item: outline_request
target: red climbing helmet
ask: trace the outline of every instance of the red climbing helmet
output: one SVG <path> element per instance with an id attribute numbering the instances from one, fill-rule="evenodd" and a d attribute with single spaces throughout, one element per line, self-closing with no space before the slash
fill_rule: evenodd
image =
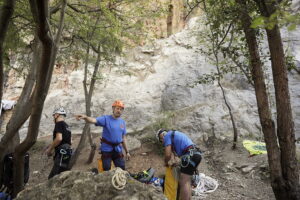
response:
<path id="1" fill-rule="evenodd" d="M 116 106 L 120 107 L 124 109 L 125 107 L 122 101 L 118 100 L 114 101 L 114 103 L 112 105 L 112 107 L 116 107 Z"/>

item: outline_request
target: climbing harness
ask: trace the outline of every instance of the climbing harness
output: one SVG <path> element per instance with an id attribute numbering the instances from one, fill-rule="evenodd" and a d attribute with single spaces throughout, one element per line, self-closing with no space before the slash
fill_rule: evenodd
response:
<path id="1" fill-rule="evenodd" d="M 119 143 L 113 143 L 109 141 L 102 137 L 101 139 L 100 137 L 101 144 L 104 143 L 105 143 L 111 146 L 112 148 L 113 146 L 113 151 L 117 151 L 116 150 L 115 148 L 120 145 L 123 144 L 123 141 Z M 102 158 L 105 158 L 103 159 L 111 157 L 111 154 L 105 154 L 107 155 L 102 154 Z M 117 158 L 123 158 L 124 156 L 122 152 L 120 152 Z"/>
<path id="2" fill-rule="evenodd" d="M 73 152 L 71 148 L 70 149 L 70 145 L 66 144 L 64 144 L 60 146 L 57 152 L 59 154 L 55 156 L 60 156 L 58 157 L 59 159 L 59 163 L 58 163 L 60 167 L 64 168 L 68 168 L 68 165 Z"/>
<path id="3" fill-rule="evenodd" d="M 115 189 L 120 190 L 124 189 L 127 182 L 127 178 L 129 175 L 129 173 L 128 172 L 123 170 L 120 168 L 116 168 L 115 172 L 112 178 L 112 184 Z"/>
<path id="4" fill-rule="evenodd" d="M 65 155 L 67 155 L 67 151 L 64 149 L 60 149 L 59 153 L 61 154 L 60 158 L 61 156 L 60 161 L 60 166 L 62 166 L 62 162 L 64 158 L 64 161 L 66 159 Z"/>
<path id="5" fill-rule="evenodd" d="M 113 143 L 102 137 L 103 138 L 100 138 L 101 143 L 105 143 L 113 147 L 119 146 L 119 145 L 123 143 L 123 141 L 119 143 Z"/>
<path id="6" fill-rule="evenodd" d="M 218 181 L 202 173 L 200 173 L 196 176 L 199 176 L 197 185 L 193 190 L 192 188 L 193 194 L 193 196 L 197 196 L 198 198 L 196 199 L 201 199 L 205 198 L 208 193 L 211 193 L 215 191 L 218 187 L 219 186 Z"/>
<path id="7" fill-rule="evenodd" d="M 185 168 L 190 164 L 194 167 L 196 167 L 196 163 L 192 160 L 191 159 L 194 155 L 198 155 L 202 156 L 202 154 L 200 150 L 195 146 L 193 144 L 193 146 L 188 148 L 186 151 L 187 153 L 181 156 L 181 167 Z"/>
<path id="8" fill-rule="evenodd" d="M 184 154 L 181 157 L 181 164 L 180 164 L 182 168 L 186 168 L 190 164 L 194 167 L 196 167 L 196 163 L 192 160 L 190 159 L 194 156 L 192 155 L 197 155 L 197 154 L 201 156 L 202 158 L 202 153 L 200 149 L 193 144 L 187 147 L 183 150 Z M 172 151 L 177 157 L 177 154 L 175 150 L 174 143 L 175 134 L 175 130 L 173 130 L 171 134 L 171 145 Z"/>

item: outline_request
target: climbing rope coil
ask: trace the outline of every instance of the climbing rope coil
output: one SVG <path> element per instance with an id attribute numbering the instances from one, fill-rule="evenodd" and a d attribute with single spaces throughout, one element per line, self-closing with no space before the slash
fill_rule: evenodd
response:
<path id="1" fill-rule="evenodd" d="M 214 192 L 218 187 L 219 186 L 218 181 L 202 173 L 200 173 L 198 174 L 199 178 L 199 181 L 194 189 L 192 189 L 193 191 L 193 196 L 199 197 L 196 199 L 201 199 L 206 197 L 206 194 Z"/>
<path id="2" fill-rule="evenodd" d="M 120 190 L 124 189 L 127 182 L 127 177 L 129 177 L 129 173 L 128 172 L 123 170 L 120 168 L 116 168 L 115 172 L 112 178 L 112 184 L 115 189 Z"/>

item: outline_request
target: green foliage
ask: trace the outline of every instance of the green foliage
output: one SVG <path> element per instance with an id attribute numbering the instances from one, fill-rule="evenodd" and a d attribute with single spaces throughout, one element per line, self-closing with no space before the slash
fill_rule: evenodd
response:
<path id="1" fill-rule="evenodd" d="M 290 55 L 286 55 L 285 58 L 285 60 L 288 71 L 291 71 L 297 69 L 295 58 L 294 56 Z"/>
<path id="2" fill-rule="evenodd" d="M 156 118 L 154 123 L 151 125 L 151 129 L 155 131 L 156 131 L 162 128 L 165 129 L 174 129 L 175 123 L 174 125 L 175 112 L 169 111 L 167 112 L 162 113 L 160 117 Z"/>
<path id="3" fill-rule="evenodd" d="M 248 82 L 252 84 L 251 72 L 250 72 L 248 56 L 248 49 L 246 45 L 246 41 L 242 30 L 238 20 L 239 16 L 238 8 L 236 5 L 235 1 L 225 1 L 217 0 L 215 1 L 209 0 L 204 3 L 203 9 L 205 14 L 205 24 L 207 28 L 203 31 L 199 33 L 200 42 L 205 48 L 200 49 L 200 52 L 205 55 L 212 66 L 217 66 L 217 70 L 212 68 L 212 72 L 201 76 L 198 79 L 192 86 L 196 84 L 210 84 L 217 80 L 221 80 L 227 73 L 236 74 L 243 74 L 247 78 Z"/>
<path id="4" fill-rule="evenodd" d="M 155 122 L 151 125 L 150 130 L 151 130 L 155 133 L 156 133 L 156 131 L 162 128 L 163 129 L 171 130 L 176 128 L 174 123 L 174 119 L 177 113 L 170 111 L 162 113 L 161 112 L 161 116 L 155 119 Z M 155 134 L 153 134 L 152 135 L 144 139 L 152 143 L 156 148 L 154 149 L 158 150 L 155 152 L 159 154 L 159 155 L 163 155 L 164 154 L 164 150 L 161 143 L 156 139 Z"/>
<path id="5" fill-rule="evenodd" d="M 33 38 L 32 23 L 32 19 L 28 1 L 26 0 L 21 0 L 16 2 L 14 13 L 9 25 L 4 45 L 4 62 L 5 70 L 8 71 L 13 68 L 17 73 L 18 76 L 26 75 L 31 61 L 29 54 L 32 53 L 31 44 Z M 19 64 L 18 68 L 10 65 L 10 60 L 14 63 L 18 62 Z"/>
<path id="6" fill-rule="evenodd" d="M 260 17 L 256 17 L 253 21 L 251 25 L 252 28 L 262 27 L 265 23 L 266 18 L 262 16 L 258 16 Z"/>
<path id="7" fill-rule="evenodd" d="M 97 48 L 100 44 L 101 60 L 102 64 L 108 64 L 114 61 L 116 55 L 121 54 L 124 48 L 134 45 L 144 39 L 144 24 L 145 20 L 150 20 L 163 14 L 165 8 L 157 8 L 156 3 L 154 6 L 153 1 L 141 0 L 90 0 L 86 1 L 76 0 L 70 0 L 66 8 L 65 19 L 61 48 L 57 56 L 58 62 L 71 63 L 85 57 L 86 53 L 85 50 L 88 44 L 96 54 L 91 54 L 90 62 L 94 61 L 97 54 Z M 9 31 L 5 48 L 6 54 L 6 64 L 9 65 L 9 60 L 12 56 L 17 57 L 22 68 L 17 69 L 21 74 L 24 73 L 23 68 L 28 68 L 31 62 L 32 44 L 34 37 L 34 24 L 28 0 L 21 0 L 16 2 L 16 6 L 13 18 L 10 24 Z M 52 0 L 49 9 L 50 17 L 51 33 L 56 33 L 60 19 L 61 0 Z"/>
<path id="8" fill-rule="evenodd" d="M 151 7 L 151 1 L 143 0 L 105 0 L 101 1 L 95 0 L 83 1 L 77 0 L 73 0 L 68 7 L 66 12 L 65 29 L 69 37 L 65 38 L 65 42 L 72 44 L 60 52 L 63 54 L 59 57 L 64 60 L 77 59 L 81 59 L 82 57 L 86 57 L 86 49 L 89 45 L 94 52 L 95 53 L 90 53 L 89 63 L 94 63 L 97 55 L 100 51 L 102 65 L 108 65 L 114 61 L 117 55 L 121 54 L 124 48 L 134 45 L 144 39 L 143 36 L 143 24 L 146 19 L 151 19 L 162 14 L 162 9 L 155 9 Z M 57 21 L 60 15 L 56 14 L 53 17 L 53 21 Z M 96 49 L 100 46 L 99 50 Z"/>
<path id="9" fill-rule="evenodd" d="M 276 24 L 280 27 L 285 26 L 287 27 L 289 31 L 292 31 L 296 29 L 296 28 L 300 23 L 300 13 L 292 10 L 292 1 L 286 0 L 285 0 L 278 4 L 276 8 L 278 8 L 268 17 L 266 17 L 259 15 L 256 16 L 251 26 L 253 28 L 263 28 L 272 29 Z"/>
<path id="10" fill-rule="evenodd" d="M 141 138 L 141 143 L 144 144 L 149 144 L 154 147 L 153 148 L 154 152 L 159 155 L 162 156 L 164 155 L 164 149 L 162 143 L 159 142 L 156 138 L 154 134 Z"/>

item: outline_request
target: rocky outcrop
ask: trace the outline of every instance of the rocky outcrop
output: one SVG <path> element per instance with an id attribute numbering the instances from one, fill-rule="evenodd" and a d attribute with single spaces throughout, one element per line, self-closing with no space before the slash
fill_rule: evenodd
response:
<path id="1" fill-rule="evenodd" d="M 156 38 L 165 38 L 180 31 L 184 28 L 186 21 L 185 16 L 188 12 L 187 11 L 188 8 L 185 7 L 185 0 L 160 0 L 153 3 L 154 10 L 158 10 L 163 9 L 159 12 L 161 12 L 160 17 L 155 19 L 155 20 L 150 19 L 145 21 L 145 23 L 146 31 L 149 32 L 148 35 L 153 35 L 155 39 Z"/>
<path id="2" fill-rule="evenodd" d="M 202 28 L 200 19 L 194 18 L 189 21 L 185 29 L 165 39 L 157 40 L 150 45 L 141 46 L 126 52 L 126 57 L 118 58 L 115 66 L 101 69 L 103 79 L 97 83 L 92 101 L 92 116 L 98 116 L 111 113 L 111 104 L 116 98 L 124 101 L 126 106 L 123 117 L 127 123 L 127 130 L 134 137 L 142 137 L 146 134 L 153 134 L 160 124 L 188 133 L 195 140 L 214 133 L 217 138 L 232 137 L 233 132 L 228 110 L 224 103 L 221 91 L 216 83 L 193 85 L 199 76 L 216 71 L 215 67 L 207 61 L 206 56 L 200 53 L 201 48 L 207 48 L 198 42 L 195 32 Z M 55 107 L 64 106 L 68 112 L 67 121 L 70 125 L 73 133 L 80 133 L 85 123 L 76 121 L 73 115 L 79 113 L 84 113 L 85 109 L 82 82 L 83 78 L 82 63 L 76 63 L 77 67 L 71 66 L 67 71 L 62 68 L 57 68 L 58 73 L 54 74 L 49 93 L 46 100 L 40 125 L 40 136 L 51 134 L 54 126 L 52 112 Z M 247 136 L 262 137 L 261 128 L 258 116 L 254 90 L 241 75 L 227 75 L 221 80 L 232 110 L 240 136 Z M 299 75 L 291 73 L 289 79 L 291 94 L 292 106 L 294 114 L 296 133 L 300 130 Z M 296 55 L 300 51 L 298 43 L 291 43 Z M 92 131 L 101 134 L 101 127 L 91 126 Z M 27 125 L 26 123 L 20 131 L 21 135 L 27 132 Z M 289 36 L 293 38 L 296 34 L 286 33 L 285 38 Z M 299 60 L 299 56 L 295 58 Z"/>
<path id="3" fill-rule="evenodd" d="M 74 171 L 68 171 L 54 177 L 46 182 L 26 189 L 19 193 L 16 200 L 39 200 L 43 199 L 48 200 L 84 200 L 106 199 L 117 200 L 141 200 L 139 199 L 150 200 L 154 199 L 157 200 L 164 200 L 166 199 L 162 192 L 151 185 L 144 184 L 137 181 L 132 178 L 128 177 L 127 182 L 123 190 L 118 190 L 113 187 L 111 181 L 114 174 L 115 170 L 110 171 L 106 172 L 96 175 L 90 172 Z"/>

